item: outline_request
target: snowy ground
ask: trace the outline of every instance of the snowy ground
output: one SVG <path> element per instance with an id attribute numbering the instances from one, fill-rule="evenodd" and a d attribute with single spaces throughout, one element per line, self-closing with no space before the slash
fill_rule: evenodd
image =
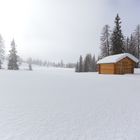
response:
<path id="1" fill-rule="evenodd" d="M 96 73 L 75 73 L 74 70 L 66 69 L 43 68 L 32 71 L 8 71 L 4 70 L 0 71 L 0 140 L 139 140 L 140 138 L 140 70 L 137 70 L 136 74 L 132 75 L 115 76 L 109 75 L 99 75 Z"/>

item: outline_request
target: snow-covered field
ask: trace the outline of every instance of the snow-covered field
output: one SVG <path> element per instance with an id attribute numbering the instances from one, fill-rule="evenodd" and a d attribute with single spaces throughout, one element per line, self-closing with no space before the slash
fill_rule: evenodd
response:
<path id="1" fill-rule="evenodd" d="M 74 70 L 66 69 L 44 68 L 38 69 L 31 71 L 10 71 L 4 70 L 0 71 L 0 140 L 139 140 L 140 138 L 140 70 L 137 70 L 136 74 L 132 75 L 112 76 L 114 75 L 99 75 L 96 73 L 75 73 Z"/>

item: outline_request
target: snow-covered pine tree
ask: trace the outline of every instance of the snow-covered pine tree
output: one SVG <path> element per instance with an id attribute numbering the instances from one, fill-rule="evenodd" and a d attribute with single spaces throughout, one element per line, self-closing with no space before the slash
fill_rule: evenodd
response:
<path id="1" fill-rule="evenodd" d="M 11 43 L 11 50 L 8 52 L 10 52 L 8 60 L 8 69 L 11 70 L 18 70 L 19 69 L 18 62 L 18 57 L 16 49 L 16 47 L 14 39 L 13 40 Z"/>
<path id="2" fill-rule="evenodd" d="M 5 56 L 4 43 L 2 36 L 0 34 L 0 70 L 2 68 L 2 64 L 4 60 Z"/>
<path id="3" fill-rule="evenodd" d="M 105 57 L 110 55 L 110 29 L 109 25 L 105 25 L 103 28 L 101 35 L 100 42 L 101 40 L 101 47 L 100 45 L 101 54 L 101 58 Z"/>
<path id="4" fill-rule="evenodd" d="M 124 44 L 123 39 L 124 39 L 121 28 L 121 23 L 119 15 L 117 14 L 116 18 L 115 19 L 115 26 L 113 32 L 111 36 L 111 51 L 110 49 L 112 55 L 113 54 L 119 54 L 124 52 L 125 51 L 124 48 Z"/>

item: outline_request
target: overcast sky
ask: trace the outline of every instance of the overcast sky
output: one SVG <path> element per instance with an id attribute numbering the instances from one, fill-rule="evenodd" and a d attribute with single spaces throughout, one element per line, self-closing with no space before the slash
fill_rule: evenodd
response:
<path id="1" fill-rule="evenodd" d="M 124 35 L 129 35 L 134 30 L 136 25 L 140 23 L 140 19 L 139 15 L 140 11 L 140 4 L 139 0 L 0 0 L 0 31 L 5 41 L 5 46 L 8 53 L 10 45 L 10 41 L 14 38 L 17 45 L 17 49 L 19 54 L 24 58 L 31 56 L 31 57 L 35 58 L 46 59 L 52 61 L 58 61 L 62 59 L 66 62 L 70 61 L 75 62 L 78 58 L 80 54 L 85 55 L 86 53 L 90 53 L 98 55 L 99 51 L 100 41 L 100 35 L 102 28 L 105 24 L 109 24 L 112 29 L 114 22 L 114 18 L 118 12 L 122 20 L 122 23 Z"/>

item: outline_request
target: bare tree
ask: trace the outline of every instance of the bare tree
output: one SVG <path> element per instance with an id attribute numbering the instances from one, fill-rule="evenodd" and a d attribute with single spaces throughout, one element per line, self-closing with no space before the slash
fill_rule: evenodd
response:
<path id="1" fill-rule="evenodd" d="M 129 53 L 135 56 L 135 57 L 139 56 L 137 54 L 137 46 L 136 41 L 133 35 L 131 33 L 131 36 L 129 40 L 128 49 L 128 53 Z"/>
<path id="2" fill-rule="evenodd" d="M 2 64 L 5 57 L 4 43 L 2 36 L 0 34 L 0 70 L 2 68 Z"/>
<path id="3" fill-rule="evenodd" d="M 101 44 L 100 48 L 101 50 L 101 56 L 102 58 L 110 55 L 110 29 L 109 25 L 105 25 L 103 28 L 101 35 L 100 41 L 101 39 Z"/>
<path id="4" fill-rule="evenodd" d="M 124 40 L 124 46 L 125 52 L 129 53 L 129 48 L 130 38 L 129 37 L 125 37 Z"/>
<path id="5" fill-rule="evenodd" d="M 136 30 L 135 28 L 134 36 L 136 41 L 137 49 L 137 58 L 140 59 L 140 25 L 137 25 Z"/>

